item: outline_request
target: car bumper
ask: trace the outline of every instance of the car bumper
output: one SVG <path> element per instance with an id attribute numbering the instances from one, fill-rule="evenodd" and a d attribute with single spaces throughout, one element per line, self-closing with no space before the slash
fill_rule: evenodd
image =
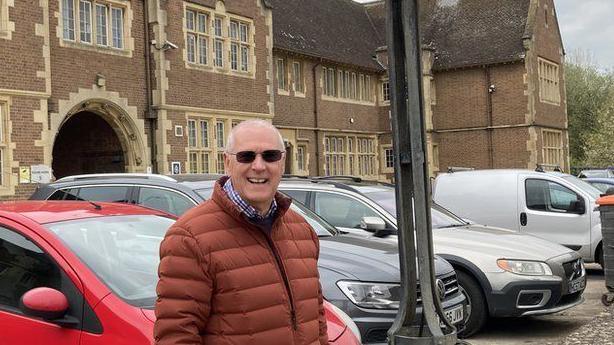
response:
<path id="1" fill-rule="evenodd" d="M 382 344 L 387 344 L 387 333 L 393 322 L 397 314 L 397 310 L 387 310 L 367 309 L 358 307 L 346 300 L 334 301 L 329 300 L 347 313 L 351 317 L 358 327 L 361 333 L 363 344 L 375 345 Z M 465 297 L 460 292 L 442 301 L 442 306 L 445 311 L 461 305 L 463 306 L 463 315 L 466 315 Z M 421 306 L 417 306 L 415 320 L 420 320 L 422 312 Z M 462 323 L 462 319 L 454 325 L 458 327 Z"/>
<path id="2" fill-rule="evenodd" d="M 586 276 L 582 277 L 584 287 L 581 290 L 571 293 L 569 285 L 566 281 L 560 279 L 546 280 L 528 280 L 511 282 L 502 289 L 497 291 L 493 291 L 488 299 L 490 315 L 494 317 L 518 317 L 522 316 L 552 314 L 575 306 L 583 302 L 582 294 L 586 283 Z"/>

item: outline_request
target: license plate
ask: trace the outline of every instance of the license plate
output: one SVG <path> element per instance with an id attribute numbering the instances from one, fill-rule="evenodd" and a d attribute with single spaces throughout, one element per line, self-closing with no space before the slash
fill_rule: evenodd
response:
<path id="1" fill-rule="evenodd" d="M 581 290 L 585 288 L 586 281 L 585 277 L 581 277 L 570 282 L 569 287 L 569 293 L 574 293 Z"/>
<path id="2" fill-rule="evenodd" d="M 463 309 L 464 309 L 462 305 L 460 305 L 450 309 L 444 310 L 445 317 L 451 322 L 449 323 L 455 324 L 462 321 L 463 319 L 464 314 Z M 441 326 L 444 327 L 443 323 L 440 322 Z"/>

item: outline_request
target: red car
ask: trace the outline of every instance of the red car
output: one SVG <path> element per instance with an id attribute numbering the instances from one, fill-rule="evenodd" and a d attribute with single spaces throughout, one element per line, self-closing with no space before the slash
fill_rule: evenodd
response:
<path id="1" fill-rule="evenodd" d="M 0 204 L 0 326 L 0 345 L 40 345 L 152 344 L 157 275 L 159 245 L 167 229 L 175 221 L 172 217 L 159 211 L 124 204 L 52 201 L 27 201 Z M 350 318 L 337 309 L 326 303 L 329 338 L 333 344 L 356 345 L 359 341 L 345 323 Z"/>

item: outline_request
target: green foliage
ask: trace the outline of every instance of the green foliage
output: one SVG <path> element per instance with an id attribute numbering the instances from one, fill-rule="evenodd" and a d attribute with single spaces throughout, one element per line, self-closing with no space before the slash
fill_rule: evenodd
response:
<path id="1" fill-rule="evenodd" d="M 569 127 L 569 134 L 571 165 L 576 167 L 585 166 L 609 166 L 614 165 L 614 114 L 614 72 L 600 71 L 597 67 L 586 64 L 572 64 L 568 63 L 565 67 L 565 78 Z"/>

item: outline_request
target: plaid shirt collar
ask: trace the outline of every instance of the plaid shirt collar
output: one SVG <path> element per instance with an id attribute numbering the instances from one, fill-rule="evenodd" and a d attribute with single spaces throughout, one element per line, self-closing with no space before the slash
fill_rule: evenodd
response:
<path id="1" fill-rule="evenodd" d="M 233 187 L 230 179 L 228 179 L 223 187 L 228 196 L 239 208 L 248 218 L 253 219 L 266 219 L 274 216 L 277 210 L 277 203 L 274 198 L 269 210 L 265 216 L 261 216 L 255 208 L 243 200 Z"/>

